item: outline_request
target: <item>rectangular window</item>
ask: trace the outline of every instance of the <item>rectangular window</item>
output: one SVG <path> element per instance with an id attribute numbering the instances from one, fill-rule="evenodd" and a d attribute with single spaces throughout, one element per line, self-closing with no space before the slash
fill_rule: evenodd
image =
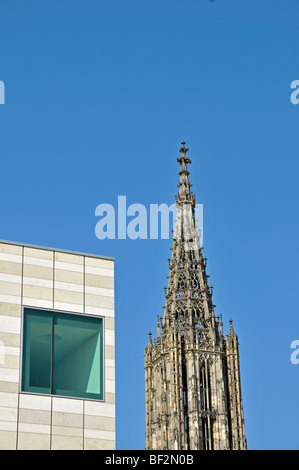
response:
<path id="1" fill-rule="evenodd" d="M 103 396 L 103 322 L 101 318 L 66 313 L 52 312 L 28 308 L 24 308 L 23 360 L 22 365 L 22 391 L 102 400 Z"/>
<path id="2" fill-rule="evenodd" d="M 51 394 L 52 349 L 52 312 L 42 311 L 37 311 L 33 309 L 25 309 L 24 318 L 23 352 L 22 381 L 22 390 L 30 392 Z"/>

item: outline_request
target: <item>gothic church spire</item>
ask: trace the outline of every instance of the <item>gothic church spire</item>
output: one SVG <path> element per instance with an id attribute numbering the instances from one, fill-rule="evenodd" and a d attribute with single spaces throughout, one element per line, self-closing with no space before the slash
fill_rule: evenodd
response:
<path id="1" fill-rule="evenodd" d="M 182 450 L 203 449 L 246 449 L 246 444 L 241 394 L 238 346 L 237 335 L 231 330 L 224 340 L 222 318 L 216 318 L 212 298 L 213 288 L 209 284 L 206 272 L 206 260 L 201 253 L 203 249 L 199 244 L 195 216 L 195 196 L 190 192 L 189 172 L 186 165 L 192 162 L 186 154 L 188 150 L 182 141 L 181 156 L 177 160 L 180 165 L 180 173 L 179 190 L 175 200 L 177 209 L 176 229 L 173 238 L 172 256 L 169 262 L 169 280 L 165 294 L 166 300 L 163 320 L 157 319 L 157 340 L 152 345 L 151 338 L 145 350 L 146 400 L 146 449 Z"/>

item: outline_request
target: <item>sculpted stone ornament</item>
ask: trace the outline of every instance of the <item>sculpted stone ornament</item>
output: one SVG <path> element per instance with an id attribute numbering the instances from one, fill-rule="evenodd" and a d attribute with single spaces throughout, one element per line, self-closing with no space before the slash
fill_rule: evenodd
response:
<path id="1" fill-rule="evenodd" d="M 207 259 L 203 257 L 195 219 L 195 198 L 190 189 L 189 172 L 186 166 L 192 162 L 186 154 L 188 150 L 182 141 L 181 156 L 177 160 L 180 165 L 180 177 L 178 194 L 175 199 L 177 210 L 177 222 L 173 237 L 172 257 L 168 261 L 169 268 L 168 285 L 165 291 L 164 317 L 157 320 L 157 339 L 152 344 L 151 333 L 145 353 L 146 407 L 146 448 L 150 450 L 224 450 L 228 449 L 243 450 L 247 448 L 245 433 L 241 391 L 238 340 L 231 323 L 229 333 L 224 338 L 222 317 L 215 317 L 213 300 L 213 287 L 209 285 L 206 271 Z"/>

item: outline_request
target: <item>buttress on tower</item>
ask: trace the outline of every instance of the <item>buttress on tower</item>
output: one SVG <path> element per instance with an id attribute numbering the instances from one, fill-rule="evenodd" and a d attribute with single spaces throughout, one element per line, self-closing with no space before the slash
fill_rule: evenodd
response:
<path id="1" fill-rule="evenodd" d="M 150 332 L 148 345 L 145 349 L 146 415 L 146 448 L 153 450 L 243 450 L 247 448 L 245 433 L 241 390 L 238 339 L 231 321 L 228 335 L 224 338 L 222 317 L 216 317 L 212 297 L 212 289 L 209 285 L 206 270 L 207 259 L 203 257 L 195 217 L 195 198 L 190 190 L 189 173 L 186 166 L 192 162 L 186 155 L 188 150 L 182 141 L 181 157 L 177 159 L 180 165 L 180 177 L 178 194 L 175 199 L 177 214 L 175 231 L 173 237 L 172 257 L 168 260 L 170 272 L 168 278 L 168 287 L 165 291 L 166 302 L 164 308 L 164 318 L 158 316 L 157 325 L 157 338 L 153 341 Z"/>

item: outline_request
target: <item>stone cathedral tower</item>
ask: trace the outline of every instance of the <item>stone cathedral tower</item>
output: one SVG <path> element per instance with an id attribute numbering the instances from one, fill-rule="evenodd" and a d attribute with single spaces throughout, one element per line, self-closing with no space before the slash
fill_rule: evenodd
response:
<path id="1" fill-rule="evenodd" d="M 157 326 L 157 337 L 153 342 L 150 333 L 148 345 L 145 350 L 146 409 L 146 448 L 153 450 L 245 450 L 247 447 L 245 435 L 240 378 L 238 339 L 231 322 L 228 335 L 224 338 L 222 318 L 215 316 L 212 293 L 206 272 L 206 259 L 199 244 L 195 218 L 195 198 L 190 190 L 189 173 L 186 166 L 192 162 L 186 155 L 188 150 L 182 141 L 181 157 L 177 159 L 180 165 L 180 173 L 179 192 L 175 199 L 177 211 L 176 229 L 173 238 L 172 256 L 169 260 L 170 273 L 168 287 L 165 291 L 166 300 L 163 319 L 158 317 Z"/>

